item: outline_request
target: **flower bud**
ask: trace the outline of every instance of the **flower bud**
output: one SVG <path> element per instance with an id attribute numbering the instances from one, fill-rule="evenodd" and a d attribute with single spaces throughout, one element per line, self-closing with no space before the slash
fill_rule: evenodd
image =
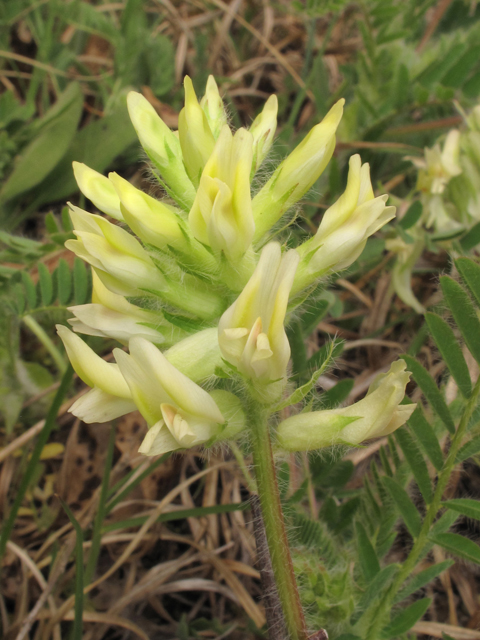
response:
<path id="1" fill-rule="evenodd" d="M 167 190 L 178 203 L 187 210 L 191 207 L 195 197 L 195 189 L 187 174 L 182 159 L 182 152 L 179 140 L 175 134 L 163 121 L 149 102 L 141 94 L 131 91 L 127 97 L 127 104 L 131 120 L 143 148 L 159 172 Z"/>
<path id="2" fill-rule="evenodd" d="M 155 346 L 142 338 L 133 338 L 129 343 L 130 355 L 118 349 L 114 349 L 114 355 L 122 373 L 130 388 L 135 404 L 147 421 L 150 428 L 139 450 L 140 452 L 151 456 L 207 442 L 220 431 L 225 419 L 211 396 L 173 366 Z"/>
<path id="3" fill-rule="evenodd" d="M 200 104 L 205 114 L 211 131 L 215 139 L 217 139 L 223 126 L 227 123 L 227 117 L 222 99 L 219 93 L 218 87 L 213 76 L 209 75 L 207 82 L 205 94 L 200 102 Z"/>
<path id="4" fill-rule="evenodd" d="M 122 213 L 125 221 L 136 235 L 144 242 L 159 248 L 164 248 L 169 245 L 178 248 L 184 248 L 187 242 L 185 237 L 186 231 L 181 231 L 185 226 L 182 219 L 175 210 L 136 188 L 132 184 L 115 173 L 109 173 L 109 179 L 120 200 Z"/>
<path id="5" fill-rule="evenodd" d="M 65 246 L 94 267 L 99 277 L 107 288 L 116 294 L 129 296 L 141 294 L 142 289 L 156 290 L 160 291 L 166 287 L 165 279 L 137 240 L 126 231 L 99 216 L 87 213 L 78 207 L 69 204 L 74 230 L 77 240 L 67 240 Z"/>
<path id="6" fill-rule="evenodd" d="M 254 120 L 249 130 L 253 137 L 253 156 L 252 175 L 256 172 L 265 158 L 272 145 L 276 130 L 277 124 L 278 101 L 276 95 L 271 95 L 268 99 L 261 113 Z"/>
<path id="7" fill-rule="evenodd" d="M 335 147 L 335 133 L 342 116 L 344 100 L 342 99 L 333 106 L 322 121 L 311 130 L 304 139 L 279 166 L 269 180 L 253 200 L 253 212 L 256 226 L 254 240 L 258 240 L 279 220 L 281 216 L 307 192 L 321 175 L 331 158 Z"/>
<path id="8" fill-rule="evenodd" d="M 185 166 L 188 174 L 194 186 L 198 186 L 201 175 L 206 163 L 212 152 L 215 144 L 215 139 L 210 128 L 207 117 L 199 104 L 191 79 L 186 75 L 184 80 L 185 96 L 185 105 L 179 115 L 178 133 Z"/>
<path id="9" fill-rule="evenodd" d="M 289 451 L 304 451 L 322 448 L 337 444 L 346 444 L 357 445 L 365 440 L 388 435 L 405 423 L 416 408 L 416 404 L 400 405 L 411 373 L 406 370 L 406 361 L 400 360 L 393 363 L 388 372 L 377 376 L 371 385 L 365 398 L 354 404 L 343 408 L 299 414 L 286 419 L 278 425 L 277 436 L 279 446 Z"/>
<path id="10" fill-rule="evenodd" d="M 361 165 L 360 155 L 353 155 L 350 160 L 347 188 L 344 193 L 325 213 L 316 235 L 297 249 L 302 257 L 292 292 L 297 292 L 328 271 L 344 269 L 357 259 L 363 250 L 369 237 L 395 216 L 395 207 L 385 206 L 388 196 L 381 196 L 375 199 L 370 179 L 368 164 Z"/>
<path id="11" fill-rule="evenodd" d="M 76 316 L 68 321 L 75 332 L 93 336 L 97 336 L 115 339 L 126 344 L 133 336 L 139 336 L 147 339 L 156 344 L 172 344 L 183 338 L 188 334 L 165 320 L 162 313 L 158 311 L 154 312 L 140 308 L 130 303 L 122 296 L 108 290 L 93 270 L 93 282 L 92 303 L 74 306 L 67 308 Z"/>
<path id="12" fill-rule="evenodd" d="M 238 130 L 233 137 L 228 125 L 224 125 L 214 149 L 203 170 L 195 201 L 189 215 L 189 224 L 195 238 L 204 244 L 209 246 L 217 253 L 223 253 L 231 260 L 235 260 L 243 256 L 250 245 L 254 231 L 254 226 L 250 193 L 250 173 L 252 161 L 252 135 L 243 128 Z"/>
<path id="13" fill-rule="evenodd" d="M 122 222 L 123 218 L 120 208 L 120 202 L 117 194 L 113 186 L 107 178 L 83 163 L 73 162 L 72 166 L 77 184 L 81 192 L 101 211 Z"/>
<path id="14" fill-rule="evenodd" d="M 290 354 L 290 348 L 284 327 L 284 322 L 289 295 L 299 258 L 295 250 L 287 251 L 282 257 L 280 244 L 273 242 L 264 247 L 257 266 L 249 281 L 236 301 L 221 317 L 218 329 L 219 345 L 225 359 L 237 368 L 243 375 L 263 383 L 270 383 L 284 378 Z"/>
<path id="15" fill-rule="evenodd" d="M 108 363 L 96 354 L 81 338 L 70 331 L 64 325 L 56 325 L 57 331 L 64 344 L 69 359 L 76 373 L 92 390 L 77 400 L 72 406 L 69 411 L 87 423 L 108 421 L 135 410 L 131 392 L 116 364 Z"/>

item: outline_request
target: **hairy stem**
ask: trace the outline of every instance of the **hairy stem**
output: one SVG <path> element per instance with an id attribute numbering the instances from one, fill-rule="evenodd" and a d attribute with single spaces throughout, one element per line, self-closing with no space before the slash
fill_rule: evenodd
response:
<path id="1" fill-rule="evenodd" d="M 271 558 L 271 562 L 289 640 L 307 640 L 308 636 L 304 616 L 296 583 L 292 560 L 289 547 L 281 505 L 273 456 L 268 423 L 268 414 L 262 406 L 257 404 L 251 414 L 252 427 L 251 434 L 255 472 L 267 540 Z M 281 625 L 281 612 L 276 617 Z"/>
<path id="2" fill-rule="evenodd" d="M 369 640 L 377 640 L 385 623 L 385 616 L 392 607 L 395 596 L 405 580 L 410 576 L 427 543 L 431 527 L 441 507 L 442 498 L 455 465 L 456 456 L 460 448 L 473 412 L 475 410 L 480 392 L 480 377 L 479 377 L 462 415 L 457 431 L 452 440 L 450 449 L 442 470 L 439 474 L 437 484 L 432 502 L 427 511 L 420 533 L 399 573 L 379 603 L 366 637 Z"/>

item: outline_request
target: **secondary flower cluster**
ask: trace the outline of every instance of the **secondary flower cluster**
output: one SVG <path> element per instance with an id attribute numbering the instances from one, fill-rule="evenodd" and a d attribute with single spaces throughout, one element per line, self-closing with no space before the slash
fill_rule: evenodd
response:
<path id="1" fill-rule="evenodd" d="M 387 241 L 387 248 L 398 255 L 392 274 L 392 281 L 396 292 L 403 301 L 420 313 L 426 311 L 414 295 L 411 286 L 412 271 L 416 262 L 426 245 L 432 242 L 446 242 L 459 237 L 480 221 L 480 104 L 465 118 L 465 127 L 461 130 L 454 129 L 448 132 L 442 146 L 438 143 L 431 148 L 425 148 L 424 158 L 409 158 L 418 169 L 417 188 L 422 212 L 416 223 L 408 228 L 408 233 Z"/>
<path id="2" fill-rule="evenodd" d="M 374 197 L 367 164 L 362 166 L 359 156 L 351 157 L 346 192 L 326 212 L 315 236 L 295 249 L 288 249 L 271 239 L 279 222 L 317 181 L 334 152 L 336 130 L 342 116 L 343 100 L 339 101 L 273 172 L 256 194 L 252 192 L 252 180 L 270 150 L 276 130 L 277 99 L 272 95 L 250 127 L 232 132 L 215 80 L 210 76 L 204 97 L 199 102 L 190 79 L 185 77 L 185 105 L 179 115 L 178 132 L 170 130 L 143 96 L 132 91 L 128 97 L 129 114 L 164 196 L 161 200 L 142 191 L 115 173 L 104 176 L 82 164 L 74 162 L 74 173 L 81 191 L 103 215 L 92 214 L 70 204 L 75 237 L 65 245 L 93 267 L 92 303 L 71 308 L 73 333 L 62 325 L 57 329 L 78 376 L 93 389 L 74 403 L 71 411 L 86 422 L 108 421 L 138 408 L 150 428 L 140 450 L 149 456 L 234 437 L 247 426 L 241 400 L 218 381 L 226 377 L 240 379 L 256 400 L 268 405 L 278 401 L 286 386 L 290 347 L 285 331 L 286 316 L 303 302 L 320 277 L 350 265 L 361 253 L 369 236 L 394 217 L 395 208 L 386 206 L 386 196 Z M 389 432 L 407 420 L 409 409 L 398 408 L 408 377 L 401 362 L 395 364 L 387 376 L 374 383 L 369 398 L 348 408 L 293 417 L 278 426 L 278 440 L 286 450 L 324 447 L 339 441 L 357 443 L 366 438 Z M 76 333 L 113 338 L 129 349 L 113 349 L 114 364 L 98 357 Z"/>

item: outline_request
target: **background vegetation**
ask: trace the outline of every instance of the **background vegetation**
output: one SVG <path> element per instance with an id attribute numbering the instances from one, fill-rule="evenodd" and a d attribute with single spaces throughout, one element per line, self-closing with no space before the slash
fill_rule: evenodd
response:
<path id="1" fill-rule="evenodd" d="M 370 164 L 376 193 L 389 193 L 399 218 L 370 240 L 359 261 L 330 281 L 311 308 L 289 326 L 294 380 L 301 386 L 323 364 L 316 385 L 324 408 L 361 398 L 374 377 L 404 352 L 414 379 L 406 391 L 419 408 L 395 435 L 356 449 L 292 458 L 280 466 L 285 511 L 290 524 L 302 592 L 312 631 L 325 626 L 331 638 L 396 638 L 411 634 L 469 640 L 479 638 L 478 564 L 480 414 L 476 406 L 478 391 L 480 275 L 477 263 L 478 221 L 465 219 L 455 233 L 441 234 L 418 223 L 422 205 L 416 186 L 418 171 L 413 161 L 455 126 L 465 130 L 463 115 L 480 102 L 480 7 L 472 0 L 297 0 L 128 0 L 124 2 L 8 0 L 0 6 L 0 406 L 4 418 L 0 433 L 0 483 L 1 543 L 0 619 L 4 638 L 75 639 L 154 638 L 260 638 L 265 620 L 249 506 L 248 472 L 240 463 L 242 451 L 195 452 L 152 461 L 136 454 L 145 429 L 140 417 L 130 415 L 111 425 L 84 425 L 67 413 L 71 400 L 85 389 L 72 375 L 52 326 L 69 318 L 68 306 L 88 301 L 91 277 L 85 265 L 62 247 L 72 231 L 64 203 L 68 199 L 83 205 L 70 168 L 74 159 L 103 172 L 113 170 L 151 191 L 148 173 L 126 111 L 125 96 L 129 89 L 141 91 L 174 129 L 183 99 L 182 78 L 188 72 L 200 94 L 209 73 L 215 74 L 235 126 L 249 124 L 268 94 L 279 96 L 279 133 L 272 157 L 283 157 L 341 95 L 347 102 L 334 160 L 304 203 L 303 216 L 291 233 L 302 234 L 317 227 L 322 212 L 344 190 L 348 157 L 358 151 Z M 397 298 L 399 258 L 389 241 L 411 245 L 421 234 L 422 252 L 404 273 L 426 315 Z"/>

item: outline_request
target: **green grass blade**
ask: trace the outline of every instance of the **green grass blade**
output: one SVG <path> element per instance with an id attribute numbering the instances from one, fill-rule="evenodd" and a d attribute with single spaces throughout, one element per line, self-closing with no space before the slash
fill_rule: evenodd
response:
<path id="1" fill-rule="evenodd" d="M 156 521 L 160 523 L 178 520 L 184 520 L 188 518 L 199 518 L 208 515 L 215 515 L 245 510 L 249 508 L 249 502 L 240 503 L 223 504 L 204 507 L 194 507 L 189 509 L 177 510 L 161 514 Z M 104 526 L 101 532 L 103 534 L 120 529 L 134 527 L 138 527 L 144 524 L 148 518 L 147 516 L 139 516 L 122 521 L 115 522 Z"/>
<path id="2" fill-rule="evenodd" d="M 115 428 L 112 423 L 110 431 L 104 471 L 97 512 L 95 518 L 93 528 L 91 548 L 85 572 L 85 583 L 89 584 L 94 575 L 101 546 L 102 525 L 106 514 L 106 504 L 108 496 L 108 491 L 115 444 Z"/>
<path id="3" fill-rule="evenodd" d="M 77 520 L 68 506 L 60 497 L 60 502 L 76 532 L 76 542 L 75 546 L 76 564 L 75 595 L 74 618 L 72 640 L 82 640 L 83 634 L 83 611 L 84 589 L 83 547 L 83 532 L 81 527 Z"/>
<path id="4" fill-rule="evenodd" d="M 133 481 L 124 488 L 116 497 L 109 501 L 106 507 L 105 515 L 108 515 L 116 505 L 126 498 L 127 495 L 157 468 L 162 464 L 170 457 L 171 453 L 166 453 L 153 463 L 146 469 Z M 136 471 L 133 469 L 129 477 Z"/>
<path id="5" fill-rule="evenodd" d="M 73 376 L 73 368 L 69 364 L 46 417 L 45 424 L 39 436 L 28 463 L 27 469 L 21 479 L 20 484 L 16 492 L 15 499 L 8 516 L 3 525 L 0 538 L 0 559 L 3 557 L 7 542 L 10 537 L 18 512 L 34 474 L 42 451 L 47 442 L 51 432 L 55 425 L 58 412 L 71 383 Z"/>

